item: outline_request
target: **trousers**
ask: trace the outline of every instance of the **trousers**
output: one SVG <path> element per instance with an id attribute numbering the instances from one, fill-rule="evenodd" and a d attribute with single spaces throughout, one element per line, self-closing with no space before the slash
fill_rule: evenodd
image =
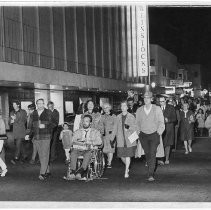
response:
<path id="1" fill-rule="evenodd" d="M 0 166 L 2 170 L 5 170 L 7 167 L 5 163 L 5 155 L 4 146 L 3 148 L 4 141 L 2 140 L 0 140 L 0 152 L 1 150 L 0 155 Z"/>
<path id="2" fill-rule="evenodd" d="M 148 176 L 154 176 L 155 169 L 156 163 L 156 156 L 157 148 L 160 142 L 160 137 L 157 132 L 155 132 L 151 134 L 146 134 L 142 132 L 140 132 L 139 137 L 139 139 L 144 150 L 148 167 Z"/>
<path id="3" fill-rule="evenodd" d="M 24 139 L 20 138 L 16 138 L 18 139 L 15 139 L 15 147 L 16 145 L 15 152 L 15 158 L 19 159 L 22 154 L 23 159 L 24 158 L 26 157 L 26 153 L 25 148 Z"/>
<path id="4" fill-rule="evenodd" d="M 49 173 L 50 169 L 49 166 L 49 162 L 50 146 L 50 139 L 46 140 L 47 139 L 43 140 L 35 140 L 34 143 L 37 149 L 38 153 L 41 166 L 40 169 L 40 174 L 42 174 Z"/>
<path id="5" fill-rule="evenodd" d="M 52 160 L 52 161 L 56 159 L 57 157 L 57 147 L 58 143 L 57 145 L 58 141 L 58 127 L 55 127 L 52 132 L 50 147 L 50 160 Z"/>
<path id="6" fill-rule="evenodd" d="M 91 152 L 90 150 L 86 150 L 82 151 L 74 149 L 71 153 L 71 159 L 70 157 L 71 162 L 70 167 L 71 170 L 76 170 L 76 165 L 78 157 L 79 156 L 83 156 L 83 162 L 81 167 L 85 170 L 87 169 L 89 163 L 92 156 Z"/>

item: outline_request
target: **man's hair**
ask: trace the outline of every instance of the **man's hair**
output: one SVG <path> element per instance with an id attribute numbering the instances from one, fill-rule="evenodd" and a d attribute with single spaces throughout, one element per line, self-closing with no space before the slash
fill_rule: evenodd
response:
<path id="1" fill-rule="evenodd" d="M 132 101 L 134 102 L 134 98 L 130 97 L 127 99 L 127 102 Z"/>
<path id="2" fill-rule="evenodd" d="M 128 107 L 127 100 L 123 100 L 122 102 L 121 100 L 121 104 L 126 104 Z"/>
<path id="3" fill-rule="evenodd" d="M 38 101 L 43 101 L 44 104 L 44 100 L 45 99 L 41 98 L 37 100 L 36 103 L 37 105 Z"/>
<path id="4" fill-rule="evenodd" d="M 52 105 L 54 105 L 54 102 L 50 101 L 49 101 L 47 105 L 47 106 Z"/>
<path id="5" fill-rule="evenodd" d="M 15 100 L 11 103 L 14 103 L 18 106 L 20 107 L 21 104 L 19 100 Z"/>
<path id="6" fill-rule="evenodd" d="M 92 121 L 92 116 L 87 114 L 85 116 L 84 114 L 83 120 L 85 118 L 89 118 L 91 123 Z"/>
<path id="7" fill-rule="evenodd" d="M 36 108 L 36 105 L 34 104 L 30 104 L 29 106 L 28 104 L 28 109 L 33 110 L 37 109 Z"/>

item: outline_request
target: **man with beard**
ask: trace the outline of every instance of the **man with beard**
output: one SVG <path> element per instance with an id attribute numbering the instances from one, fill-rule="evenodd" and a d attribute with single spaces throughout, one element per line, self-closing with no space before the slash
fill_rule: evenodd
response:
<path id="1" fill-rule="evenodd" d="M 73 180 L 78 179 L 76 180 L 81 180 L 85 179 L 84 175 L 92 156 L 91 147 L 94 146 L 101 145 L 102 143 L 101 135 L 99 131 L 93 128 L 91 128 L 92 118 L 90 115 L 85 115 L 83 118 L 83 127 L 75 132 L 73 136 L 73 151 L 72 149 L 70 160 L 71 160 L 70 167 L 70 174 L 68 178 L 68 180 Z M 76 167 L 77 159 L 79 156 L 83 156 L 83 161 L 81 167 L 76 172 Z"/>

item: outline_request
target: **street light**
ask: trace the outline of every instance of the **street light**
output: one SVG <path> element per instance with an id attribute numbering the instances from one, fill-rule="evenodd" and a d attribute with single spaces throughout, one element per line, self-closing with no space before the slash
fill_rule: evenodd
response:
<path id="1" fill-rule="evenodd" d="M 152 82 L 151 85 L 152 88 L 155 88 L 156 84 L 155 82 Z"/>

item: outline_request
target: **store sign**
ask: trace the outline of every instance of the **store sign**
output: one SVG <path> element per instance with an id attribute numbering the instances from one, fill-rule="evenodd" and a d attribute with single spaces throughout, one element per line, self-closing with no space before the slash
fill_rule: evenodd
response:
<path id="1" fill-rule="evenodd" d="M 171 86 L 166 86 L 165 89 L 165 94 L 175 94 L 175 87 Z"/>
<path id="2" fill-rule="evenodd" d="M 148 76 L 148 32 L 147 13 L 147 5 L 143 5 L 145 4 L 136 7 L 137 11 L 137 44 L 138 56 L 137 54 L 138 60 L 138 76 Z"/>
<path id="3" fill-rule="evenodd" d="M 156 70 L 155 66 L 151 66 L 149 67 L 150 71 L 151 76 L 152 75 L 156 75 Z"/>
<path id="4" fill-rule="evenodd" d="M 183 84 L 183 80 L 170 80 L 170 85 L 173 86 L 182 86 Z"/>

